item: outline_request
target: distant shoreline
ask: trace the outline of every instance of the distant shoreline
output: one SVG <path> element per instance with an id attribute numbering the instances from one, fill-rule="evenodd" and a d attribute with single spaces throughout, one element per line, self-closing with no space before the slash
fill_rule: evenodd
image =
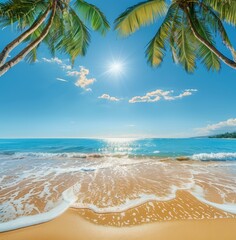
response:
<path id="1" fill-rule="evenodd" d="M 230 139 L 236 139 L 236 132 L 231 132 L 233 133 L 226 132 L 228 133 L 214 135 L 207 137 L 210 138 L 215 138 Z"/>

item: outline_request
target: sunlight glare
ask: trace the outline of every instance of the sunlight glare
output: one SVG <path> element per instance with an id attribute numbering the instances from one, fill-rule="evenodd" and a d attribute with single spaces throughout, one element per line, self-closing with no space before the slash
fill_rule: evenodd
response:
<path id="1" fill-rule="evenodd" d="M 122 73 L 123 71 L 123 64 L 120 62 L 114 62 L 110 64 L 109 68 L 109 72 L 115 75 L 118 75 Z"/>

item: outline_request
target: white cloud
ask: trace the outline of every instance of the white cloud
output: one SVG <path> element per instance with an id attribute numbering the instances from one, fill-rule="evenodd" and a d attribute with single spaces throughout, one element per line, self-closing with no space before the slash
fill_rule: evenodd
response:
<path id="1" fill-rule="evenodd" d="M 54 58 L 49 59 L 47 58 L 42 58 L 44 62 L 51 63 L 55 63 L 61 65 L 63 63 L 62 60 L 56 57 Z"/>
<path id="2" fill-rule="evenodd" d="M 69 82 L 67 80 L 60 78 L 56 78 L 56 80 L 64 82 Z"/>
<path id="3" fill-rule="evenodd" d="M 81 73 L 78 71 L 67 71 L 67 76 L 72 76 L 70 77 L 77 76 Z"/>
<path id="4" fill-rule="evenodd" d="M 174 91 L 174 90 L 165 91 L 161 89 L 157 89 L 157 90 L 150 92 L 146 93 L 146 95 L 142 96 L 136 96 L 130 99 L 129 102 L 129 103 L 146 102 L 157 102 L 161 100 L 171 101 L 179 99 L 192 95 L 193 93 L 199 91 L 196 89 L 187 89 L 178 95 L 173 95 Z"/>
<path id="5" fill-rule="evenodd" d="M 121 99 L 114 97 L 113 97 L 108 94 L 103 94 L 97 98 L 104 99 L 105 99 L 109 101 L 117 102 L 121 100 Z"/>
<path id="6" fill-rule="evenodd" d="M 56 57 L 54 58 L 49 58 L 51 59 L 46 58 L 42 58 L 43 61 L 49 63 L 54 63 L 59 65 L 62 69 L 67 71 L 72 69 L 71 65 L 68 65 L 63 62 L 64 61 Z"/>
<path id="7" fill-rule="evenodd" d="M 63 70 L 71 70 L 72 69 L 71 65 L 69 65 L 63 64 L 62 67 Z"/>
<path id="8" fill-rule="evenodd" d="M 196 129 L 196 130 L 198 133 L 199 134 L 205 134 L 216 133 L 220 131 L 226 131 L 235 130 L 236 128 L 236 118 L 232 118 L 225 121 L 223 121 L 213 124 L 209 124 L 205 127 Z"/>
<path id="9" fill-rule="evenodd" d="M 42 58 L 43 61 L 47 63 L 53 63 L 58 64 L 63 71 L 66 71 L 66 75 L 69 77 L 78 77 L 74 84 L 75 86 L 80 87 L 86 91 L 87 92 L 93 91 L 92 90 L 92 89 L 87 86 L 89 86 L 93 84 L 96 80 L 95 78 L 87 78 L 88 73 L 89 75 L 89 70 L 82 66 L 80 66 L 80 71 L 74 70 L 73 71 L 71 66 L 64 63 L 63 60 L 60 59 L 56 57 L 54 58 L 49 58 L 51 59 L 46 58 Z M 58 81 L 63 81 L 65 82 L 68 81 L 62 78 L 57 78 Z"/>
<path id="10" fill-rule="evenodd" d="M 79 76 L 79 77 L 75 83 L 75 86 L 80 87 L 87 91 L 91 91 L 91 88 L 88 88 L 88 86 L 93 84 L 96 80 L 95 78 L 87 78 L 88 73 L 89 75 L 89 70 L 82 66 L 80 66 L 80 71 L 79 72 L 77 71 L 70 72 L 70 74 L 73 74 L 69 76 Z"/>

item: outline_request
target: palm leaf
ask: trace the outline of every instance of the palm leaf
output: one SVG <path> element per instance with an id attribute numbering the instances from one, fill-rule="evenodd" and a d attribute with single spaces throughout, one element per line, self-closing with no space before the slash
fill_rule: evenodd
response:
<path id="1" fill-rule="evenodd" d="M 176 41 L 177 55 L 178 61 L 184 68 L 189 73 L 194 71 L 196 67 L 196 56 L 195 52 L 196 46 L 194 43 L 194 38 L 190 29 L 187 23 L 184 12 L 183 11 L 182 20 L 182 24 L 176 30 Z"/>
<path id="2" fill-rule="evenodd" d="M 41 12 L 45 11 L 48 5 L 49 4 L 45 1 L 41 0 L 9 0 L 3 3 L 0 3 L 0 13 L 1 21 L 0 26 L 3 27 L 10 25 L 17 22 L 17 27 L 21 30 L 28 26 L 33 24 L 35 20 Z"/>
<path id="3" fill-rule="evenodd" d="M 199 41 L 196 38 L 196 42 L 198 43 L 197 49 L 197 53 L 198 57 L 208 70 L 216 70 L 218 71 L 220 69 L 221 65 L 219 58 L 208 48 Z M 198 29 L 198 33 L 209 43 L 214 46 L 215 46 L 214 38 L 213 37 L 210 30 L 207 26 L 207 23 L 203 20 L 201 21 L 197 19 L 196 15 L 192 14 L 194 13 L 192 12 L 191 16 L 196 28 Z"/>
<path id="4" fill-rule="evenodd" d="M 228 49 L 230 49 L 231 52 L 234 58 L 236 58 L 236 53 L 234 49 L 226 31 L 222 22 L 220 18 L 219 13 L 216 12 L 211 8 L 203 3 L 202 4 L 203 7 L 201 8 L 200 9 L 205 21 L 208 23 L 211 28 L 215 33 L 220 35 L 224 44 L 225 44 Z"/>
<path id="5" fill-rule="evenodd" d="M 149 25 L 147 24 L 153 23 L 156 18 L 162 16 L 166 13 L 167 9 L 166 5 L 165 0 L 150 0 L 148 1 L 139 3 L 129 8 L 120 15 L 115 21 L 115 28 L 120 34 L 124 35 L 128 35 L 134 32 L 142 26 Z"/>
<path id="6" fill-rule="evenodd" d="M 31 63 L 33 63 L 37 61 L 37 48 L 39 47 L 35 48 L 27 54 L 25 58 L 26 62 Z"/>
<path id="7" fill-rule="evenodd" d="M 220 14 L 220 18 L 229 23 L 233 25 L 236 25 L 236 1 L 234 0 L 204 0 L 205 4 L 206 4 L 211 7 Z"/>
<path id="8" fill-rule="evenodd" d="M 170 31 L 172 26 L 173 17 L 174 19 L 177 10 L 178 13 L 178 7 L 177 9 L 176 5 L 171 5 L 164 20 L 162 24 L 153 38 L 149 43 L 146 50 L 146 55 L 148 63 L 150 63 L 151 66 L 155 67 L 159 66 L 162 61 L 163 61 L 164 55 L 166 48 L 165 46 L 168 39 L 170 35 Z"/>
<path id="9" fill-rule="evenodd" d="M 75 58 L 79 55 L 85 56 L 86 52 L 86 51 L 90 41 L 90 35 L 87 28 L 72 8 L 69 8 L 69 10 L 64 12 L 63 18 L 64 22 L 64 31 L 63 36 L 60 40 L 56 46 L 56 50 L 59 50 L 64 53 L 69 55 L 72 63 L 73 65 Z"/>
<path id="10" fill-rule="evenodd" d="M 53 24 L 48 34 L 44 40 L 44 41 L 48 47 L 49 50 L 52 56 L 55 57 L 56 51 L 56 47 L 59 42 L 62 41 L 63 37 L 64 37 L 65 29 L 63 17 L 62 18 L 61 12 L 59 12 L 57 11 L 54 18 Z"/>
<path id="11" fill-rule="evenodd" d="M 108 22 L 105 16 L 99 9 L 99 8 L 92 4 L 90 4 L 82 0 L 76 0 L 75 3 L 74 2 L 76 8 L 82 15 L 85 19 L 88 23 L 89 22 L 93 30 L 98 31 L 102 34 L 104 35 L 106 32 L 110 27 Z"/>

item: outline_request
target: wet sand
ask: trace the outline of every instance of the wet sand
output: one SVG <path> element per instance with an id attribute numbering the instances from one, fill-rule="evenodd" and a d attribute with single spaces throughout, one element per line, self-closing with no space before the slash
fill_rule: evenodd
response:
<path id="1" fill-rule="evenodd" d="M 114 240 L 131 239 L 142 240 L 178 239 L 199 240 L 236 240 L 236 216 L 235 212 L 236 194 L 235 163 L 221 162 L 223 163 L 207 162 L 160 160 L 149 158 L 138 159 L 134 158 L 90 158 L 85 160 L 79 158 L 72 161 L 35 160 L 33 169 L 29 166 L 27 161 L 22 165 L 22 158 L 13 169 L 8 161 L 4 162 L 5 170 L 0 193 L 2 205 L 0 205 L 0 219 L 8 224 L 8 229 L 16 228 L 11 221 L 26 216 L 30 219 L 24 226 L 29 226 L 21 229 L 0 233 L 0 240 L 91 240 Z M 50 211 L 62 203 L 66 205 L 67 211 L 62 214 L 49 222 L 31 226 L 33 218 L 37 223 L 41 221 L 40 213 L 48 212 L 51 217 Z"/>
<path id="2" fill-rule="evenodd" d="M 125 211 L 112 213 L 97 213 L 89 209 L 77 209 L 76 211 L 78 215 L 86 219 L 91 222 L 99 225 L 120 227 L 129 226 L 139 225 L 147 223 L 158 222 L 174 221 L 179 220 L 194 220 L 211 219 L 230 218 L 236 218 L 236 214 L 229 213 L 213 207 L 209 205 L 202 203 L 188 192 L 183 190 L 181 191 L 177 191 L 176 196 L 174 199 L 167 201 L 149 201 L 145 203 L 135 207 L 129 209 Z"/>
<path id="3" fill-rule="evenodd" d="M 222 240 L 236 240 L 236 219 L 226 219 L 204 220 L 185 220 L 165 222 L 153 223 L 130 227 L 111 227 L 93 224 L 78 216 L 76 210 L 70 209 L 68 211 L 59 217 L 47 223 L 8 232 L 0 234 L 0 240 L 66 240 L 86 240 L 90 239 L 97 240 L 150 240 L 173 240 L 171 239 L 180 240 Z"/>
<path id="4" fill-rule="evenodd" d="M 236 215 L 228 213 L 212 207 L 200 202 L 188 192 L 182 191 L 178 191 L 176 198 L 172 200 L 164 202 L 157 202 L 151 201 L 123 212 L 117 213 L 96 213 L 88 209 L 76 209 L 70 208 L 63 214 L 57 218 L 49 222 L 0 234 L 0 240 L 66 240 L 86 240 L 90 239 L 97 240 L 104 240 L 108 239 L 117 240 L 125 239 L 130 240 L 155 240 L 167 240 L 171 239 L 182 240 L 186 239 L 197 240 L 236 240 Z M 172 218 L 167 218 L 167 216 L 173 216 Z M 141 221 L 143 218 L 145 221 Z"/>

